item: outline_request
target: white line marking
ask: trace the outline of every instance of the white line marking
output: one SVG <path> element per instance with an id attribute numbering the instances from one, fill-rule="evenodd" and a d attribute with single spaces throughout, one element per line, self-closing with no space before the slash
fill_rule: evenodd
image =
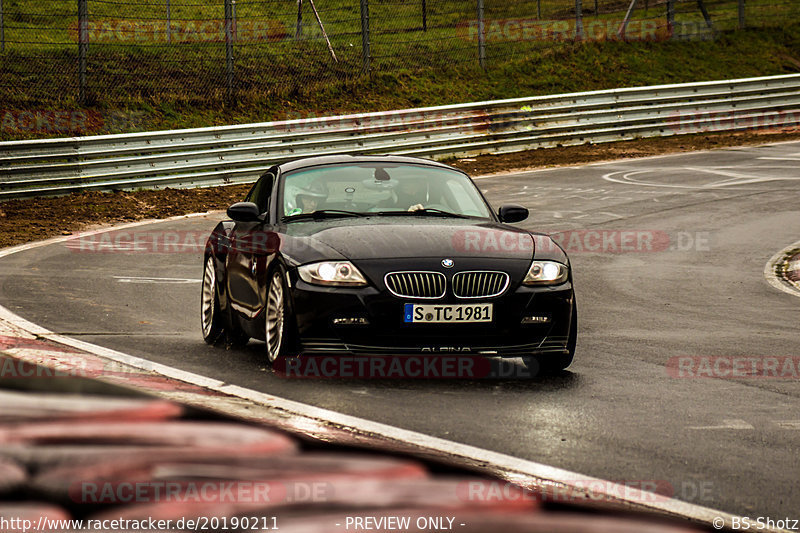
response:
<path id="1" fill-rule="evenodd" d="M 668 184 L 658 184 L 642 182 L 631 179 L 632 176 L 649 172 L 651 170 L 634 170 L 630 171 L 617 171 L 605 174 L 601 178 L 607 181 L 628 185 L 635 185 L 653 187 L 688 189 L 701 189 L 706 187 L 700 186 Z M 615 178 L 612 176 L 622 174 L 621 178 Z"/>
<path id="2" fill-rule="evenodd" d="M 145 277 L 124 276 L 112 276 L 120 283 L 143 284 L 177 284 L 202 283 L 201 279 L 170 278 Z"/>
<path id="3" fill-rule="evenodd" d="M 706 184 L 705 187 L 709 188 L 713 188 L 740 185 L 757 182 L 770 181 L 774 179 L 781 179 L 781 178 L 746 175 L 739 172 L 735 172 L 718 168 L 688 167 L 684 167 L 685 170 L 690 170 L 695 172 L 712 174 L 727 177 L 728 179 L 718 181 Z"/>
<path id="4" fill-rule="evenodd" d="M 695 430 L 752 430 L 756 428 L 744 420 L 736 419 L 723 419 L 721 425 L 709 426 L 698 426 L 688 427 L 688 429 Z"/>
<path id="5" fill-rule="evenodd" d="M 663 172 L 663 169 L 641 169 L 621 170 L 604 174 L 601 178 L 609 182 L 650 187 L 689 189 L 711 189 L 724 188 L 764 182 L 798 180 L 800 178 L 792 176 L 757 176 L 726 170 L 726 168 L 748 168 L 752 170 L 759 170 L 759 167 L 690 167 L 677 167 L 670 170 L 713 174 L 728 177 L 729 179 L 709 183 L 701 185 L 685 185 L 647 182 L 634 179 L 635 176 L 652 172 Z"/>
<path id="6" fill-rule="evenodd" d="M 234 385 L 228 385 L 218 380 L 189 372 L 68 337 L 56 334 L 13 313 L 0 305 L 0 319 L 30 333 L 104 358 L 167 377 L 254 402 L 254 403 L 307 419 L 312 423 L 322 422 L 417 447 L 423 456 L 434 452 L 460 461 L 466 466 L 492 472 L 508 480 L 520 482 L 527 478 L 539 485 L 564 485 L 580 491 L 587 483 L 607 487 L 609 500 L 623 503 L 631 508 L 680 517 L 703 524 L 710 524 L 715 517 L 723 517 L 728 524 L 735 515 L 674 499 L 666 499 L 650 502 L 625 497 L 626 488 L 606 481 L 558 468 L 492 451 L 439 438 L 293 401 Z M 79 237 L 67 236 L 17 246 L 0 251 L 0 258 L 19 252 L 62 242 Z M 175 217 L 161 221 L 140 222 L 97 230 L 92 233 L 100 233 L 153 223 L 207 215 L 203 214 Z"/>

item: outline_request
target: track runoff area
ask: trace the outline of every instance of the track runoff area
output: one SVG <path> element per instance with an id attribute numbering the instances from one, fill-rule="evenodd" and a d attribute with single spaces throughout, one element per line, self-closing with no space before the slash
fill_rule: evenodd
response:
<path id="1" fill-rule="evenodd" d="M 768 282 L 769 262 L 796 242 L 800 216 L 796 206 L 800 144 L 785 143 L 493 176 L 479 176 L 476 181 L 494 205 L 513 202 L 529 206 L 532 216 L 522 226 L 557 235 L 573 261 L 580 316 L 578 351 L 570 370 L 556 376 L 524 380 L 523 365 L 507 361 L 502 373 L 422 380 L 429 376 L 375 376 L 291 379 L 266 367 L 260 342 L 230 351 L 201 344 L 196 315 L 203 239 L 220 215 L 210 214 L 88 233 L 3 251 L 0 278 L 5 319 L 13 326 L 131 368 L 143 369 L 226 395 L 213 403 L 216 407 L 241 415 L 243 402 L 261 417 L 282 420 L 275 412 L 291 413 L 299 429 L 321 436 L 335 427 L 354 439 L 377 439 L 407 451 L 432 454 L 482 468 L 533 487 L 556 483 L 579 488 L 602 479 L 617 500 L 631 507 L 658 511 L 728 528 L 761 518 L 773 520 L 765 530 L 789 529 L 799 507 L 795 478 L 799 438 L 796 331 L 798 299 Z M 470 246 L 514 246 L 473 235 Z M 645 502 L 650 488 L 660 495 Z"/>

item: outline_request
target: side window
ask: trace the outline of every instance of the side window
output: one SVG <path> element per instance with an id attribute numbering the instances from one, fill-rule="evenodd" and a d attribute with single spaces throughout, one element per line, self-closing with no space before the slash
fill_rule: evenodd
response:
<path id="1" fill-rule="evenodd" d="M 244 201 L 255 203 L 258 206 L 262 213 L 268 210 L 269 199 L 275 177 L 272 172 L 268 172 L 261 176 L 261 177 L 250 191 Z"/>

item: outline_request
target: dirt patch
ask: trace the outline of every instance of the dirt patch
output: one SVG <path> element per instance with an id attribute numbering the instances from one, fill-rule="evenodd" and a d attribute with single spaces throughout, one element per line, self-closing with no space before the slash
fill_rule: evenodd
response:
<path id="1" fill-rule="evenodd" d="M 224 209 L 232 203 L 241 200 L 249 189 L 249 184 L 201 189 L 173 189 L 102 193 L 96 192 L 73 194 L 68 196 L 15 200 L 0 203 L 0 248 L 61 235 L 67 235 L 90 227 Z M 785 132 L 753 132 L 726 134 L 679 136 L 625 141 L 595 145 L 585 145 L 531 150 L 508 154 L 479 156 L 474 158 L 447 161 L 451 164 L 474 175 L 482 175 L 508 171 L 582 164 L 593 162 L 737 146 L 794 140 L 800 140 L 800 130 Z"/>
<path id="2" fill-rule="evenodd" d="M 133 192 L 93 192 L 74 194 L 68 196 L 13 200 L 0 203 L 0 248 L 60 235 L 67 235 L 93 226 L 115 224 L 147 219 L 155 219 L 206 211 L 224 209 L 233 202 L 241 200 L 249 189 L 249 185 L 195 189 L 142 190 Z"/>

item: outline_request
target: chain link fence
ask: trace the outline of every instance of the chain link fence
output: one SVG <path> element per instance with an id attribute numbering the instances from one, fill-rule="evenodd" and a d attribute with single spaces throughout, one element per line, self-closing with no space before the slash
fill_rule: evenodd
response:
<path id="1" fill-rule="evenodd" d="M 751 27 L 776 27 L 800 21 L 800 3 L 796 0 L 522 0 L 511 2 L 496 0 L 52 0 L 0 0 L 0 100 L 48 105 L 78 101 L 81 105 L 141 105 L 166 101 L 206 105 L 274 95 L 284 99 L 303 91 L 321 90 L 333 80 L 347 80 L 373 73 L 456 68 L 493 69 L 507 61 L 539 51 L 595 41 L 653 41 L 712 39 L 721 32 Z"/>

